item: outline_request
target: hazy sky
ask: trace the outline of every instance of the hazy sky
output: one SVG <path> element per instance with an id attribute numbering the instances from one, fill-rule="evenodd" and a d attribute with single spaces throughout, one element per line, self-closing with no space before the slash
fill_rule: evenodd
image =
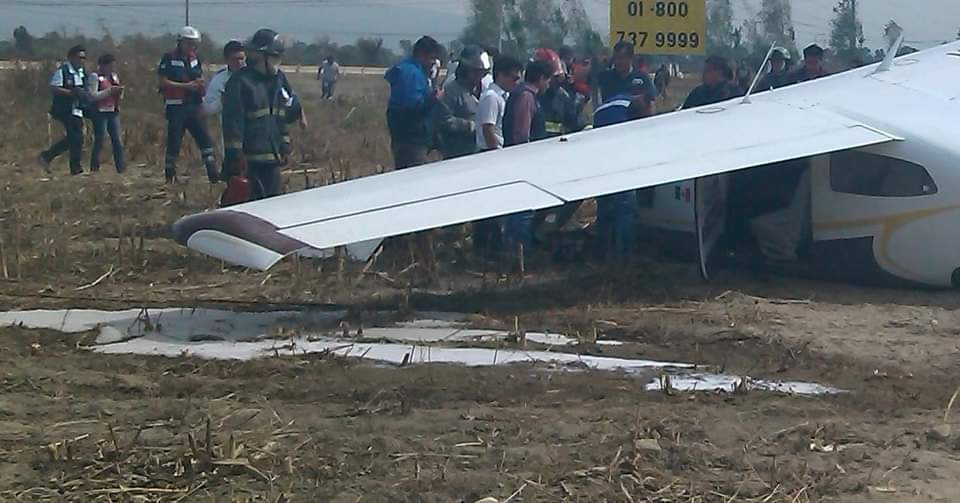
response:
<path id="1" fill-rule="evenodd" d="M 325 33 L 338 42 L 352 41 L 359 36 L 381 36 L 391 45 L 427 32 L 444 42 L 455 38 L 463 28 L 467 15 L 467 0 L 192 0 L 191 23 L 219 39 L 244 38 L 261 26 L 273 27 L 295 38 L 309 41 Z M 36 34 L 60 28 L 98 34 L 100 23 L 118 35 L 138 31 L 153 33 L 174 30 L 182 25 L 184 16 L 183 0 L 0 0 L 0 34 L 7 39 L 16 26 L 23 24 Z M 860 0 L 861 15 L 868 46 L 882 47 L 882 25 L 893 18 L 905 28 L 908 40 L 915 46 L 924 47 L 955 38 L 960 25 L 960 0 Z M 793 0 L 794 15 L 800 46 L 812 41 L 824 43 L 828 40 L 829 23 L 836 0 Z M 582 0 L 601 34 L 607 31 L 609 0 Z M 761 0 L 734 0 L 738 15 L 742 18 L 755 15 Z"/>

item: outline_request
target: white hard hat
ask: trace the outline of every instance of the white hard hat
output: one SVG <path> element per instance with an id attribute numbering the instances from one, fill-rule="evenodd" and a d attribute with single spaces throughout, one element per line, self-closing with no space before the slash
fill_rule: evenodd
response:
<path id="1" fill-rule="evenodd" d="M 187 40 L 199 42 L 201 41 L 201 35 L 199 31 L 195 28 L 191 26 L 185 26 L 181 28 L 178 34 L 178 40 Z"/>

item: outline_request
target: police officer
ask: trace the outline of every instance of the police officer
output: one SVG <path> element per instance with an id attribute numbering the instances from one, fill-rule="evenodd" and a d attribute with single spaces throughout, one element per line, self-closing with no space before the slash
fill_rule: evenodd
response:
<path id="1" fill-rule="evenodd" d="M 440 139 L 440 150 L 445 160 L 476 153 L 476 116 L 478 108 L 483 78 L 488 74 L 492 66 L 489 55 L 479 46 L 466 46 L 461 53 L 456 70 L 455 80 L 447 84 L 436 111 L 435 127 Z"/>
<path id="2" fill-rule="evenodd" d="M 789 85 L 791 77 L 791 56 L 788 49 L 781 47 L 775 47 L 770 57 L 770 71 L 761 78 L 756 87 L 756 91 L 764 91 L 784 87 Z"/>
<path id="3" fill-rule="evenodd" d="M 180 30 L 176 49 L 164 55 L 158 67 L 159 87 L 165 101 L 166 109 L 166 118 L 168 122 L 164 175 L 167 182 L 173 182 L 176 177 L 176 164 L 185 131 L 189 131 L 200 150 L 210 183 L 216 183 L 219 179 L 212 140 L 202 119 L 202 103 L 205 92 L 205 83 L 203 75 L 203 66 L 197 54 L 201 37 L 198 30 L 188 25 Z"/>
<path id="4" fill-rule="evenodd" d="M 50 162 L 62 153 L 69 151 L 70 159 L 70 173 L 74 175 L 82 173 L 81 161 L 83 142 L 83 119 L 84 115 L 80 101 L 84 96 L 86 73 L 84 66 L 86 55 L 84 47 L 78 45 L 71 48 L 68 53 L 68 60 L 55 71 L 49 83 L 53 98 L 49 114 L 64 126 L 65 137 L 39 155 L 39 161 L 44 170 L 50 173 Z"/>
<path id="5" fill-rule="evenodd" d="M 255 200 L 279 195 L 282 191 L 281 171 L 291 150 L 291 141 L 288 129 L 289 122 L 297 120 L 300 112 L 285 74 L 279 69 L 285 45 L 277 32 L 270 29 L 261 29 L 256 32 L 246 45 L 248 65 L 234 73 L 227 83 L 224 93 L 222 116 L 226 163 L 231 184 L 237 177 L 249 180 L 250 198 Z M 228 184 L 228 195 L 233 192 Z M 227 204 L 242 201 L 230 200 Z"/>

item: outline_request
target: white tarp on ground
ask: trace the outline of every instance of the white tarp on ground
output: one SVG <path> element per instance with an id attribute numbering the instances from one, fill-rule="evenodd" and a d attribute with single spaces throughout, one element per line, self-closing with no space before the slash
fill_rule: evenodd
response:
<path id="1" fill-rule="evenodd" d="M 425 313 L 422 319 L 366 328 L 359 335 L 356 328 L 348 329 L 351 338 L 338 338 L 331 335 L 342 331 L 338 324 L 348 313 L 313 311 L 238 312 L 208 309 L 162 308 L 118 311 L 78 310 L 43 310 L 0 312 L 0 326 L 12 325 L 77 333 L 99 330 L 94 351 L 106 354 L 127 354 L 243 360 L 266 357 L 326 353 L 390 364 L 418 364 L 437 363 L 477 366 L 535 363 L 608 371 L 640 372 L 653 370 L 669 374 L 671 388 L 681 391 L 734 391 L 741 377 L 700 372 L 693 364 L 575 354 L 562 349 L 579 343 L 576 339 L 557 334 L 526 333 L 526 341 L 559 348 L 555 351 L 481 347 L 450 347 L 443 344 L 491 343 L 505 340 L 512 335 L 507 331 L 466 328 L 468 316 L 448 313 Z M 748 380 L 747 389 L 807 395 L 829 394 L 840 391 L 812 383 Z M 647 385 L 647 390 L 660 390 L 662 381 L 656 379 Z M 627 344 L 620 341 L 607 341 L 619 345 Z"/>

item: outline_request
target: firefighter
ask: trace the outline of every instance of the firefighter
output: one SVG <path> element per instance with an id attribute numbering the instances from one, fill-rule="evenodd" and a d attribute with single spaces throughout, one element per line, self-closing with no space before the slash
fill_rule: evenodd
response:
<path id="1" fill-rule="evenodd" d="M 565 86 L 567 82 L 567 75 L 559 55 L 551 49 L 541 48 L 534 53 L 534 60 L 542 61 L 548 64 L 552 70 L 551 80 L 548 87 L 539 97 L 540 102 L 544 115 L 548 137 L 553 137 L 581 130 L 584 126 L 580 118 L 583 108 L 586 103 L 586 97 L 572 96 Z"/>
<path id="2" fill-rule="evenodd" d="M 281 168 L 286 164 L 291 145 L 288 124 L 300 113 L 285 74 L 279 68 L 285 45 L 277 32 L 270 29 L 261 29 L 256 32 L 246 45 L 248 65 L 234 73 L 227 83 L 224 93 L 222 115 L 228 185 L 223 203 L 227 205 L 242 202 L 246 199 L 261 199 L 278 195 L 282 192 Z M 237 190 L 236 184 L 249 184 L 249 196 L 244 198 L 243 190 Z"/>
<path id="3" fill-rule="evenodd" d="M 185 131 L 189 131 L 200 150 L 210 183 L 216 183 L 219 179 L 212 139 L 202 118 L 202 103 L 205 92 L 205 81 L 203 75 L 203 66 L 197 53 L 201 39 L 200 31 L 190 26 L 185 26 L 180 30 L 176 49 L 164 55 L 158 67 L 159 87 L 166 105 L 167 135 L 164 174 L 166 180 L 169 184 L 176 179 L 177 171 L 176 165 Z"/>

